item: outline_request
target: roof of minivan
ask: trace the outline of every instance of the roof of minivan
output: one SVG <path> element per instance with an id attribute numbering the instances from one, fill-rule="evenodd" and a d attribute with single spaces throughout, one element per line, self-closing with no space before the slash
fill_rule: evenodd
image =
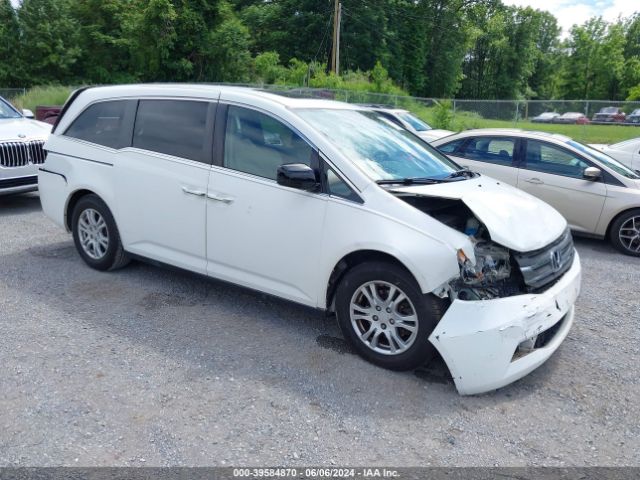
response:
<path id="1" fill-rule="evenodd" d="M 218 92 L 222 94 L 236 92 L 266 99 L 289 108 L 306 108 L 365 109 L 361 106 L 328 99 L 304 98 L 304 89 L 296 96 L 296 91 L 269 92 L 258 88 L 212 84 L 164 83 L 151 83 L 149 84 L 133 84 L 91 87 L 87 90 L 99 97 L 120 96 L 155 95 L 173 95 L 186 96 L 195 95 L 208 97 Z"/>

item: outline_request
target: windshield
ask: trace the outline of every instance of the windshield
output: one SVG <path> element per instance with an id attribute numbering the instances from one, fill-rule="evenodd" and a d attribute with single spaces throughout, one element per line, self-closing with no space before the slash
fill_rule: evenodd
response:
<path id="1" fill-rule="evenodd" d="M 0 119 L 6 119 L 21 118 L 21 115 L 3 99 L 0 97 Z"/>
<path id="2" fill-rule="evenodd" d="M 365 110 L 321 109 L 301 109 L 296 112 L 313 127 L 324 135 L 339 149 L 371 178 L 375 181 L 414 178 L 445 178 L 461 168 L 416 136 L 374 112 Z"/>
<path id="3" fill-rule="evenodd" d="M 596 159 L 610 169 L 623 176 L 630 179 L 640 179 L 640 175 L 636 174 L 635 172 L 611 157 L 600 151 L 586 145 L 571 140 L 567 142 L 571 146 L 578 149 Z"/>
<path id="4" fill-rule="evenodd" d="M 569 112 L 564 114 L 561 116 L 568 118 L 573 118 L 580 117 L 583 115 L 580 113 L 573 112 Z"/>
<path id="5" fill-rule="evenodd" d="M 403 112 L 398 114 L 401 119 L 409 124 L 414 130 L 419 131 L 427 131 L 433 129 L 429 125 L 413 115 L 407 112 Z"/>
<path id="6" fill-rule="evenodd" d="M 616 113 L 618 112 L 618 108 L 614 107 L 605 107 L 600 110 L 600 113 Z"/>
<path id="7" fill-rule="evenodd" d="M 545 112 L 540 115 L 541 118 L 548 118 L 553 117 L 558 115 L 557 113 L 553 112 Z"/>

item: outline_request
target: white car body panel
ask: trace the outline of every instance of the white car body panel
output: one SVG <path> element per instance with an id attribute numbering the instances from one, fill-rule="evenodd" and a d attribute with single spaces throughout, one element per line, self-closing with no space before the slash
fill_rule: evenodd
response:
<path id="1" fill-rule="evenodd" d="M 591 144 L 590 146 L 599 150 L 625 165 L 633 170 L 640 171 L 640 138 L 630 140 L 611 145 L 599 144 Z"/>
<path id="2" fill-rule="evenodd" d="M 21 143 L 37 140 L 45 142 L 48 137 L 51 129 L 51 125 L 46 123 L 37 121 L 22 117 L 13 119 L 0 119 L 0 143 L 10 142 Z M 38 173 L 38 165 L 31 161 L 24 166 L 10 167 L 5 167 L 0 162 L 0 181 L 12 179 L 18 179 L 26 177 L 35 177 Z M 9 194 L 20 193 L 37 190 L 37 184 L 5 188 L 0 188 L 0 195 Z"/>
<path id="3" fill-rule="evenodd" d="M 536 250 L 556 240 L 566 228 L 566 222 L 554 209 L 526 194 L 486 176 L 434 185 L 380 187 L 325 137 L 296 114 L 296 108 L 355 108 L 349 105 L 327 101 L 291 99 L 240 88 L 193 85 L 150 85 L 94 88 L 83 92 L 60 121 L 59 129 L 48 139 L 46 167 L 39 176 L 43 212 L 58 224 L 69 229 L 69 203 L 75 193 L 88 189 L 103 199 L 112 212 L 127 251 L 321 309 L 331 308 L 328 290 L 333 269 L 348 254 L 370 250 L 394 256 L 413 275 L 423 293 L 445 294 L 447 283 L 460 275 L 456 251 L 462 250 L 471 261 L 475 261 L 473 239 L 415 208 L 400 198 L 403 194 L 461 200 L 488 227 L 492 240 L 516 251 Z M 296 190 L 254 175 L 129 147 L 116 150 L 70 138 L 61 133 L 88 104 L 102 99 L 147 98 L 195 98 L 240 105 L 262 111 L 295 128 L 345 180 L 362 199 L 361 203 L 325 194 Z M 464 378 L 455 380 L 460 393 L 478 393 L 509 383 L 544 361 L 565 337 L 570 321 L 550 349 L 530 354 L 526 369 L 518 364 L 517 374 L 492 360 L 493 352 L 503 360 L 506 347 L 496 340 L 501 334 L 478 334 L 478 321 L 489 330 L 513 332 L 511 343 L 540 331 L 550 321 L 535 312 L 548 312 L 548 306 L 558 299 L 564 313 L 570 312 L 579 288 L 580 265 L 577 260 L 570 273 L 548 290 L 538 295 L 522 295 L 478 302 L 454 301 L 431 338 L 455 374 Z M 492 372 L 471 382 L 468 378 L 481 358 Z"/>
<path id="4" fill-rule="evenodd" d="M 451 131 L 442 129 L 433 129 L 431 130 L 418 132 L 414 131 L 415 134 L 429 143 L 433 141 L 453 134 L 455 132 Z"/>

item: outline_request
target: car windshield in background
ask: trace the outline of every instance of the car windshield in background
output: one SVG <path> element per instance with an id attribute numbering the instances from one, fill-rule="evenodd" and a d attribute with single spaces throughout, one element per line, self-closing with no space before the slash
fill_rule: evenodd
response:
<path id="1" fill-rule="evenodd" d="M 601 108 L 600 113 L 617 113 L 618 111 L 619 110 L 615 107 L 606 107 L 602 109 Z"/>
<path id="2" fill-rule="evenodd" d="M 321 109 L 301 109 L 296 112 L 313 127 L 327 137 L 350 159 L 375 181 L 402 179 L 444 179 L 461 168 L 449 159 L 409 132 L 374 112 L 365 110 Z"/>
<path id="3" fill-rule="evenodd" d="M 0 99 L 0 119 L 10 119 L 19 118 L 22 116 L 18 112 L 5 101 L 2 99 Z"/>
<path id="4" fill-rule="evenodd" d="M 636 174 L 635 172 L 611 157 L 600 151 L 588 146 L 572 140 L 567 142 L 571 146 L 578 149 L 596 159 L 617 173 L 629 179 L 640 179 L 640 175 Z"/>
<path id="5" fill-rule="evenodd" d="M 409 113 L 403 113 L 405 112 L 397 114 L 399 115 L 397 116 L 407 123 L 410 124 L 413 129 L 417 131 L 427 131 L 433 129 L 429 125 L 413 115 Z"/>

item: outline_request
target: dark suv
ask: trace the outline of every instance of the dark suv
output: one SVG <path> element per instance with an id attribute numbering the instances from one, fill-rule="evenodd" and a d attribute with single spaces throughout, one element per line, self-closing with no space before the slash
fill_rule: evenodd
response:
<path id="1" fill-rule="evenodd" d="M 593 120 L 595 122 L 602 122 L 611 123 L 613 122 L 624 123 L 626 119 L 626 114 L 620 108 L 611 106 L 602 108 L 599 112 L 594 115 Z"/>

